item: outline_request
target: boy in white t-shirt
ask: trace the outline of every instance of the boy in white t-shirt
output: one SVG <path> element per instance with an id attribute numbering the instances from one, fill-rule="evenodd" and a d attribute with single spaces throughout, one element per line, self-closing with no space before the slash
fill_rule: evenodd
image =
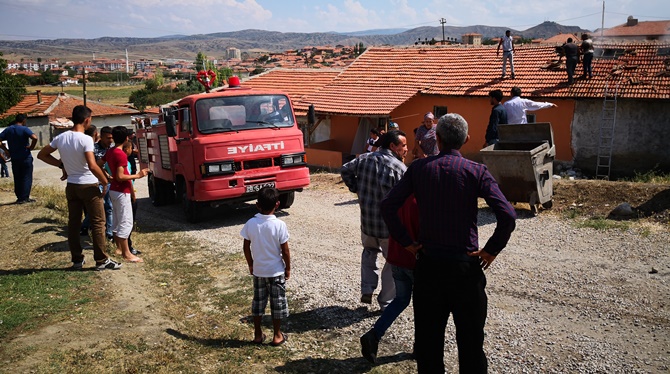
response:
<path id="1" fill-rule="evenodd" d="M 269 298 L 270 300 L 274 333 L 271 345 L 278 346 L 284 343 L 287 339 L 286 335 L 280 329 L 281 319 L 288 317 L 289 313 L 286 295 L 285 281 L 290 278 L 290 253 L 288 243 L 289 235 L 286 224 L 273 214 L 279 205 L 279 193 L 275 188 L 265 187 L 258 192 L 258 201 L 256 205 L 260 212 L 248 221 L 241 230 L 241 235 L 244 239 L 243 251 L 248 264 L 250 273 L 254 276 L 254 295 L 252 303 L 252 312 L 254 324 L 254 343 L 262 344 L 266 338 L 261 329 L 261 322 Z"/>

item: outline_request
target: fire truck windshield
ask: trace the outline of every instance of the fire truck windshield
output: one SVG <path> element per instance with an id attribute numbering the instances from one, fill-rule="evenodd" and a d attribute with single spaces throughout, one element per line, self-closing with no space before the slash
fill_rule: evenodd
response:
<path id="1" fill-rule="evenodd" d="M 283 95 L 247 95 L 245 96 L 238 96 L 207 98 L 198 100 L 195 105 L 198 129 L 201 133 L 208 134 L 221 132 L 236 131 L 265 128 L 276 128 L 293 127 L 294 119 L 288 98 Z"/>

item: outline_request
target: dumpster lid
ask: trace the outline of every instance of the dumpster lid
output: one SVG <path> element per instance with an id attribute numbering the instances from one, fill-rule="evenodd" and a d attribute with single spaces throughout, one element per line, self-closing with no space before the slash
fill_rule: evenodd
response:
<path id="1" fill-rule="evenodd" d="M 502 124 L 498 125 L 499 138 L 500 142 L 531 142 L 536 141 L 540 142 L 544 141 L 548 141 L 550 148 L 554 146 L 553 131 L 550 123 L 545 122 L 543 123 L 515 124 Z"/>

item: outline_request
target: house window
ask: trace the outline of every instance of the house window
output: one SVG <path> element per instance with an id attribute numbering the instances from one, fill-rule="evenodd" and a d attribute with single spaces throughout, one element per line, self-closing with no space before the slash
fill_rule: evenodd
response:
<path id="1" fill-rule="evenodd" d="M 534 114 L 529 114 L 527 113 L 526 115 L 528 124 L 529 123 L 535 123 L 536 121 L 536 115 Z"/>
<path id="2" fill-rule="evenodd" d="M 447 108 L 447 106 L 434 106 L 433 110 L 433 114 L 434 114 L 436 119 L 438 119 L 442 116 L 448 113 Z"/>

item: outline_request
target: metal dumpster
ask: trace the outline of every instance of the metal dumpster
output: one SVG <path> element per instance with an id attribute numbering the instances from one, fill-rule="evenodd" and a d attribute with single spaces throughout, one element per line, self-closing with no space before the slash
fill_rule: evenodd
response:
<path id="1" fill-rule="evenodd" d="M 551 208 L 553 191 L 553 162 L 555 155 L 555 148 L 553 138 L 553 132 L 550 123 L 534 123 L 530 124 L 520 124 L 498 125 L 499 143 L 488 146 L 481 150 L 483 162 L 496 180 L 507 200 L 514 203 L 521 202 L 529 203 L 532 213 L 537 214 L 540 205 L 546 209 Z"/>

